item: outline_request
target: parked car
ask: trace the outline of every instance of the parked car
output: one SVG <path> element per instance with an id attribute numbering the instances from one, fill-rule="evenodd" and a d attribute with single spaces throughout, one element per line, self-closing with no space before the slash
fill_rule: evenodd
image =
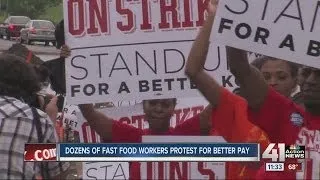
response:
<path id="1" fill-rule="evenodd" d="M 45 45 L 49 45 L 50 41 L 55 47 L 56 41 L 55 36 L 54 31 L 55 33 L 55 27 L 53 23 L 49 21 L 45 20 L 31 20 L 26 24 L 25 28 L 21 29 L 20 38 L 20 43 L 25 43 L 30 44 L 35 41 L 41 42 L 45 42 Z"/>
<path id="2" fill-rule="evenodd" d="M 13 37 L 20 37 L 20 30 L 25 27 L 26 23 L 31 20 L 29 19 L 31 18 L 24 16 L 9 16 L 4 22 L 0 24 L 0 38 L 7 37 L 5 38 L 9 40 Z"/>

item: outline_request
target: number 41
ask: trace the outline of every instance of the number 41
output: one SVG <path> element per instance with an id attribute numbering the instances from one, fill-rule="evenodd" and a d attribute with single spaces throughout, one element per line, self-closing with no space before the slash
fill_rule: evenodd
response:
<path id="1" fill-rule="evenodd" d="M 267 159 L 272 159 L 272 162 L 279 162 L 277 161 L 284 162 L 285 160 L 285 144 L 283 143 L 279 143 L 277 144 L 277 148 L 274 148 L 276 144 L 277 143 L 270 143 L 264 152 L 263 151 L 262 158 Z"/>

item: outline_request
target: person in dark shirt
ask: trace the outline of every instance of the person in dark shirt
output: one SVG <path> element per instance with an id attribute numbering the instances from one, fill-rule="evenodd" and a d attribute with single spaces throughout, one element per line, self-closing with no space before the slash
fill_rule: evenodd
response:
<path id="1" fill-rule="evenodd" d="M 56 41 L 56 47 L 57 49 L 61 49 L 61 53 L 59 58 L 53 59 L 46 62 L 44 62 L 44 66 L 48 68 L 50 71 L 50 80 L 52 89 L 58 94 L 65 95 L 66 91 L 65 78 L 65 57 L 69 56 L 70 51 L 69 50 L 65 45 L 64 26 L 64 20 L 61 20 L 59 24 L 56 27 L 55 33 Z"/>

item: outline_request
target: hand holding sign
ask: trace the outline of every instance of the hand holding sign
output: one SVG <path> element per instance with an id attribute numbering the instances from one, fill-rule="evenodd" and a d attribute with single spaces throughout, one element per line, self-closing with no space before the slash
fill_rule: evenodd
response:
<path id="1" fill-rule="evenodd" d="M 215 16 L 219 0 L 211 0 L 210 4 L 209 2 L 208 4 L 208 8 L 207 8 L 209 15 Z"/>
<path id="2" fill-rule="evenodd" d="M 71 51 L 69 47 L 70 46 L 64 45 L 61 47 L 60 57 L 67 58 L 71 55 Z"/>

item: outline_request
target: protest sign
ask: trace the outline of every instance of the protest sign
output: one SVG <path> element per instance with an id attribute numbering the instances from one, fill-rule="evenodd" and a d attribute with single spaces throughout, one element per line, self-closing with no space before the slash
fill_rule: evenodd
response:
<path id="1" fill-rule="evenodd" d="M 72 50 L 71 55 L 66 62 L 67 101 L 72 104 L 77 104 L 93 102 L 95 103 L 115 101 L 153 99 L 177 97 L 195 97 L 200 95 L 195 86 L 183 73 L 191 46 L 197 34 L 205 19 L 206 9 L 209 0 L 173 0 L 169 1 L 163 0 L 156 1 L 142 0 L 137 1 L 79 0 L 65 0 L 64 5 L 64 14 L 66 38 L 66 42 Z M 205 66 L 206 71 L 211 75 L 222 85 L 232 90 L 237 86 L 227 67 L 225 48 L 212 44 L 208 56 L 208 61 Z"/>
<path id="2" fill-rule="evenodd" d="M 91 179 L 108 180 L 112 179 L 113 180 L 125 180 L 129 179 L 129 168 L 128 163 L 122 162 L 116 162 L 118 163 L 112 162 L 84 162 L 83 165 L 83 169 L 84 169 L 82 178 L 85 179 Z"/>
<path id="3" fill-rule="evenodd" d="M 141 165 L 141 179 L 194 179 L 225 179 L 226 175 L 225 162 L 142 162 Z M 143 136 L 142 141 L 146 143 L 162 143 L 167 142 L 165 143 L 171 142 L 175 143 L 179 142 L 188 143 L 211 143 L 215 142 L 219 143 L 226 142 L 223 137 L 217 136 Z M 146 171 L 142 169 L 148 169 Z"/>
<path id="4" fill-rule="evenodd" d="M 219 43 L 238 48 L 298 63 L 318 68 L 320 68 L 319 58 L 320 54 L 320 42 L 318 36 L 320 29 L 318 25 L 320 23 L 318 10 L 320 7 L 320 2 L 317 0 L 302 1 L 298 0 L 268 0 L 264 1 L 250 0 L 220 0 L 214 24 L 212 40 L 216 43 Z"/>

